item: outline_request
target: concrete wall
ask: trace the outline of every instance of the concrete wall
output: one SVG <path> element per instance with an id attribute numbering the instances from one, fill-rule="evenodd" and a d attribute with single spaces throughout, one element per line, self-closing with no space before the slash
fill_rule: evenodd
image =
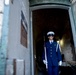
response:
<path id="1" fill-rule="evenodd" d="M 74 55 L 73 51 L 75 50 L 73 49 L 74 47 L 71 41 L 72 41 L 71 37 L 72 38 L 70 31 L 67 31 L 66 34 L 63 35 L 63 37 L 60 42 L 62 54 L 64 54 L 64 61 L 73 61 L 74 59 L 73 55 Z M 67 35 L 68 33 L 68 37 Z"/>
<path id="2" fill-rule="evenodd" d="M 64 61 L 73 61 L 74 58 L 73 58 L 73 53 L 72 53 L 73 49 L 72 49 L 72 46 L 69 40 L 66 40 L 66 42 L 64 43 L 65 44 L 64 47 L 62 48 L 62 54 L 64 54 Z M 65 39 L 64 39 L 65 40 Z"/>
<path id="3" fill-rule="evenodd" d="M 43 4 L 48 3 L 48 4 L 52 3 L 56 3 L 65 4 L 69 5 L 70 4 L 70 0 L 30 0 L 30 5 Z"/>
<path id="4" fill-rule="evenodd" d="M 76 0 L 73 0 L 72 7 L 71 5 L 72 9 L 72 15 L 74 23 L 74 27 L 71 28 L 74 28 L 72 29 L 73 31 L 74 38 L 75 47 L 76 49 L 76 38 L 75 40 L 76 36 Z M 73 26 L 73 22 L 72 25 Z"/>
<path id="5" fill-rule="evenodd" d="M 21 45 L 20 41 L 21 37 L 21 10 L 22 10 L 25 16 L 27 24 L 28 24 L 28 33 L 29 31 L 29 4 L 28 0 L 13 0 L 13 5 L 11 2 L 10 5 L 10 12 L 9 16 L 10 14 L 9 21 L 9 34 L 8 41 L 7 56 L 8 60 L 6 61 L 15 59 L 18 60 L 24 60 L 25 62 L 25 75 L 30 75 L 30 50 L 29 47 L 30 49 L 29 44 L 29 34 L 28 37 L 28 48 L 27 48 L 22 45 Z M 9 65 L 8 63 L 7 67 Z"/>
<path id="6" fill-rule="evenodd" d="M 3 16 L 4 4 L 4 0 L 0 0 L 0 41 L 1 39 L 1 34 L 2 28 Z"/>

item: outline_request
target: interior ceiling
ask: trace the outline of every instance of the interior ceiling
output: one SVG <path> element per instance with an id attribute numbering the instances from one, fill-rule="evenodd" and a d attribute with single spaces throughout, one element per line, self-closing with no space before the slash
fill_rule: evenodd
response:
<path id="1" fill-rule="evenodd" d="M 62 38 L 63 34 L 69 31 L 70 29 L 70 23 L 69 18 L 68 11 L 63 9 L 39 9 L 41 10 L 37 10 L 33 11 L 33 26 L 34 36 L 36 40 L 38 38 L 36 37 L 42 36 L 42 35 L 47 33 L 49 31 L 54 31 L 55 32 L 58 37 L 59 35 L 59 38 Z"/>

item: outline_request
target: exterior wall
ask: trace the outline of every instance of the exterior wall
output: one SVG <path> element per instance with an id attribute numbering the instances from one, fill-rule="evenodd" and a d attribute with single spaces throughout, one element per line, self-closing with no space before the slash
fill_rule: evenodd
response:
<path id="1" fill-rule="evenodd" d="M 73 4 L 72 2 L 72 12 L 74 19 L 74 20 L 75 26 L 74 24 L 75 30 L 75 34 L 76 32 L 76 19 L 75 21 L 76 17 L 76 0 Z M 75 35 L 75 37 L 76 37 L 76 36 Z"/>
<path id="2" fill-rule="evenodd" d="M 8 35 L 8 24 L 9 10 L 9 5 L 7 3 L 7 6 L 4 0 L 0 0 L 0 4 L 1 2 L 0 7 L 0 24 L 1 22 L 0 29 L 0 75 L 5 75 L 5 69 L 6 65 L 5 67 L 6 63 L 6 57 L 7 47 L 7 43 L 8 39 L 7 41 Z"/>
<path id="3" fill-rule="evenodd" d="M 0 75 L 2 75 L 2 74 L 4 70 L 4 66 L 2 66 L 6 63 L 2 64 L 3 63 L 2 60 L 3 62 L 2 53 L 3 55 L 1 48 L 1 43 L 2 31 L 3 19 L 4 7 L 4 0 L 0 0 Z"/>
<path id="4" fill-rule="evenodd" d="M 4 0 L 0 0 L 0 39 L 1 39 L 1 35 L 2 27 L 3 17 L 4 5 Z M 0 41 L 1 43 L 1 40 Z"/>
<path id="5" fill-rule="evenodd" d="M 56 4 L 59 3 L 57 4 L 61 3 L 59 4 L 65 4 L 69 5 L 70 4 L 70 0 L 30 0 L 30 5 L 33 6 L 31 5 L 36 5 L 40 4 L 38 5 L 43 4 L 47 4 L 45 3 L 50 4 L 54 4 L 52 3 Z"/>
<path id="6" fill-rule="evenodd" d="M 73 0 L 71 6 L 70 11 L 69 15 L 70 13 L 70 19 L 72 27 L 71 25 L 72 28 L 73 34 L 74 43 L 75 49 L 75 55 L 76 53 L 76 0 Z"/>
<path id="7" fill-rule="evenodd" d="M 9 26 L 8 41 L 7 56 L 7 70 L 6 68 L 7 73 L 6 71 L 7 75 L 12 75 L 13 74 L 13 70 L 12 70 L 10 66 L 9 68 L 9 62 L 12 61 L 13 63 L 13 59 L 16 59 L 17 62 L 24 61 L 25 61 L 25 65 L 24 63 L 25 67 L 25 75 L 30 75 L 30 51 L 29 47 L 30 49 L 29 44 L 29 4 L 28 0 L 13 0 L 13 3 L 10 3 L 10 7 L 9 22 Z M 26 19 L 26 20 L 28 27 L 28 48 L 27 48 L 22 45 L 21 45 L 20 41 L 21 37 L 21 10 L 22 10 Z M 16 75 L 21 75 L 19 68 L 16 68 L 16 72 L 17 70 Z M 16 66 L 20 67 L 22 66 L 18 65 Z M 12 62 L 11 65 L 12 67 Z"/>

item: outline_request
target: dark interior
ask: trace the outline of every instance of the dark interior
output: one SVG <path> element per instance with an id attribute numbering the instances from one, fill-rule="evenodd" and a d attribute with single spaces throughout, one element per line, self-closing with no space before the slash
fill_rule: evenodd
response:
<path id="1" fill-rule="evenodd" d="M 63 36 L 67 39 L 71 38 L 70 39 L 70 42 L 73 46 L 73 41 L 71 28 L 70 21 L 69 17 L 68 10 L 61 9 L 57 9 L 53 8 L 55 9 L 42 9 L 33 11 L 32 16 L 33 14 L 33 35 L 34 49 L 34 55 L 36 55 L 36 63 L 38 63 L 38 66 L 39 68 L 43 65 L 41 64 L 42 60 L 41 59 L 44 48 L 44 41 L 47 41 L 48 40 L 46 35 L 48 31 L 54 31 L 55 32 L 55 36 L 54 40 L 56 41 L 63 38 Z"/>
<path id="2" fill-rule="evenodd" d="M 33 25 L 34 31 L 37 31 L 33 33 L 35 34 L 34 35 L 38 38 L 38 36 L 42 35 L 42 34 L 47 32 L 50 31 L 50 30 L 55 32 L 56 36 L 59 36 L 59 38 L 62 38 L 63 34 L 67 31 L 70 30 L 70 24 L 68 12 L 67 10 L 59 9 L 40 9 L 42 10 L 37 10 L 33 11 Z"/>

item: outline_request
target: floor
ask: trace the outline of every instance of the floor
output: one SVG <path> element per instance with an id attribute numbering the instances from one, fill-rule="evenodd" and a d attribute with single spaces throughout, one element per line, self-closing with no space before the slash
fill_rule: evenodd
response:
<path id="1" fill-rule="evenodd" d="M 70 67 L 60 67 L 59 74 L 60 75 L 76 75 L 76 70 Z M 38 74 L 36 75 L 47 75 L 45 71 L 41 72 L 43 71 L 38 71 Z"/>
<path id="2" fill-rule="evenodd" d="M 76 75 L 76 70 L 71 67 L 60 67 L 60 75 Z"/>

